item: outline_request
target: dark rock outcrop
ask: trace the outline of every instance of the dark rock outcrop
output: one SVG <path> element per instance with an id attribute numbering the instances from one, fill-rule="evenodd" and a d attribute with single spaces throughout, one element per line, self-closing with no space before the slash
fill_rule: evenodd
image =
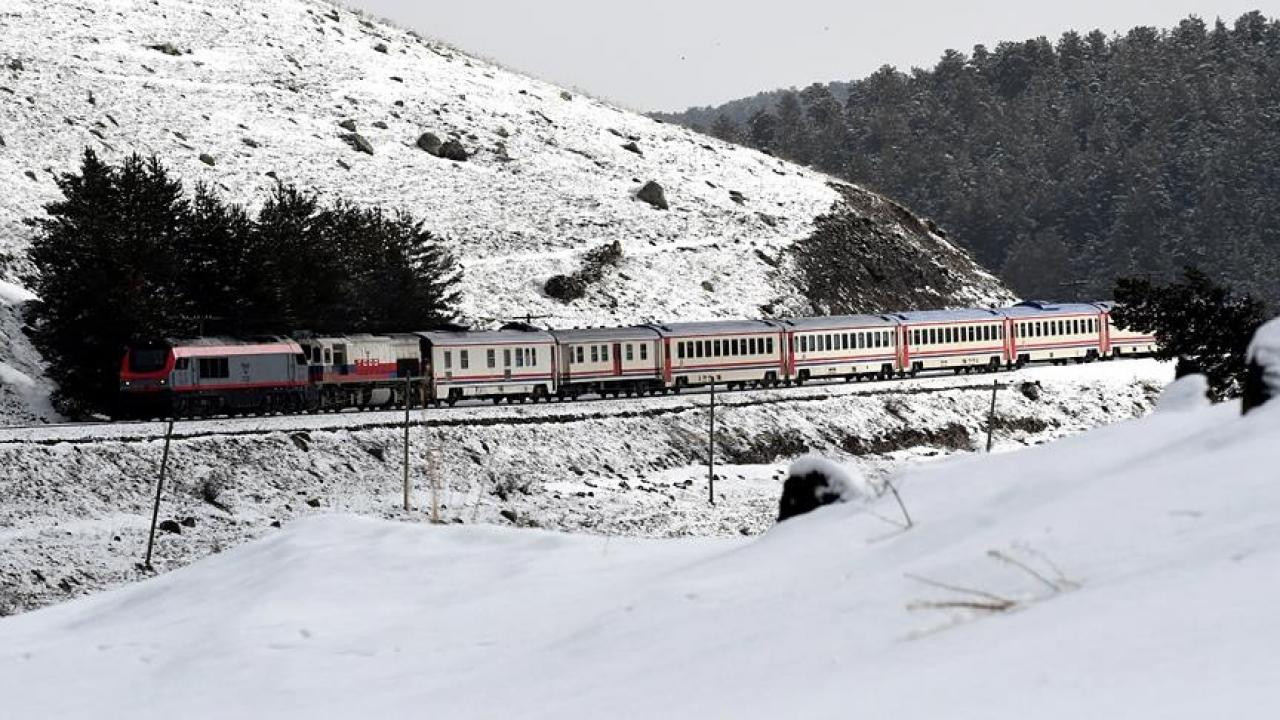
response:
<path id="1" fill-rule="evenodd" d="M 374 149 L 371 143 L 364 137 L 358 133 L 346 133 L 341 136 L 343 140 L 355 150 L 371 155 L 374 155 Z"/>
<path id="2" fill-rule="evenodd" d="M 663 187 L 655 181 L 648 181 L 636 194 L 637 199 L 643 201 L 660 210 L 669 210 L 669 205 Z"/>

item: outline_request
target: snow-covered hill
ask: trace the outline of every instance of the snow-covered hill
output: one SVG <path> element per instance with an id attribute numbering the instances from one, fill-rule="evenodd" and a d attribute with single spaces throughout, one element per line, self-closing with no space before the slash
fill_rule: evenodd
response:
<path id="1" fill-rule="evenodd" d="M 414 414 L 410 438 L 412 512 L 402 511 L 403 416 L 396 412 L 181 422 L 175 428 L 161 518 L 180 524 L 180 534 L 163 533 L 157 540 L 154 566 L 164 572 L 276 531 L 279 524 L 302 516 L 339 511 L 417 522 L 429 520 L 432 496 L 428 452 L 435 448 L 440 517 L 448 522 L 514 524 L 573 532 L 658 537 L 756 534 L 767 529 L 776 509 L 781 474 L 789 459 L 811 450 L 856 462 L 868 477 L 949 454 L 983 449 L 991 379 L 936 377 L 914 381 L 806 386 L 802 389 L 723 394 L 717 398 L 717 506 L 707 508 L 706 397 L 689 396 L 535 406 L 465 407 Z M 147 540 L 157 464 L 163 451 L 163 423 L 0 430 L 0 612 L 32 609 L 134 581 Z M 996 451 L 1022 447 L 1143 415 L 1173 371 L 1170 364 L 1129 360 L 1078 367 L 1034 367 L 1000 377 L 1011 385 L 997 395 Z"/>
<path id="2" fill-rule="evenodd" d="M 1280 704 L 1280 665 L 1274 661 L 1280 491 L 1274 472 L 1280 405 L 1240 417 L 1237 404 L 1166 412 L 1018 453 L 950 461 L 905 473 L 896 482 L 916 524 L 904 531 L 892 496 L 875 497 L 788 521 L 756 539 L 641 541 L 489 527 L 429 527 L 339 516 L 303 520 L 268 538 L 129 588 L 0 621 L 0 694 L 13 717 L 287 718 L 399 717 L 427 713 L 460 718 L 1027 718 L 1152 718 L 1269 717 Z"/>
<path id="3" fill-rule="evenodd" d="M 829 178 L 759 153 L 707 138 L 513 72 L 402 30 L 314 0 L 0 0 L 0 254 L 0 280 L 20 275 L 31 229 L 22 222 L 58 196 L 54 176 L 75 169 L 86 146 L 115 162 L 128 153 L 156 154 L 188 183 L 208 182 L 233 199 L 253 204 L 278 180 L 365 202 L 409 209 L 459 249 L 466 272 L 464 313 L 479 321 L 534 313 L 557 325 L 600 324 L 641 320 L 759 316 L 764 305 L 778 312 L 805 307 L 788 269 L 787 248 L 813 231 L 815 217 L 851 208 L 851 200 L 828 185 Z M 940 303 L 995 303 L 1010 298 L 1001 284 L 923 224 L 884 211 L 885 201 L 869 194 L 853 211 L 877 229 L 883 252 L 912 258 L 913 266 L 937 271 L 885 282 L 905 301 L 928 283 Z M 566 306 L 541 291 L 548 277 L 575 272 L 588 249 L 620 241 L 624 260 L 582 299 Z M 458 140 L 471 157 L 463 163 L 442 159 L 417 147 L 423 133 Z M 663 185 L 670 210 L 660 210 L 634 197 L 649 180 Z M 373 154 L 360 152 L 345 138 L 350 120 Z"/>

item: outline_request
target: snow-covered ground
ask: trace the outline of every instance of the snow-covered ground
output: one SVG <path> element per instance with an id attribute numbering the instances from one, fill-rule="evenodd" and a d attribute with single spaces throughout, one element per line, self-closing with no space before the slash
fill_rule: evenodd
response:
<path id="1" fill-rule="evenodd" d="M 554 326 L 758 316 L 767 303 L 781 313 L 801 301 L 788 272 L 785 249 L 812 232 L 815 218 L 843 202 L 824 176 L 754 151 L 721 142 L 519 74 L 395 27 L 313 0 L 0 0 L 0 279 L 12 279 L 21 268 L 31 229 L 23 222 L 59 196 L 54 178 L 77 167 L 86 146 L 114 163 L 130 153 L 155 154 L 187 183 L 205 182 L 232 199 L 252 205 L 263 199 L 278 179 L 349 200 L 408 209 L 457 249 L 465 271 L 462 314 L 480 324 L 532 313 Z M 893 252 L 953 268 L 962 283 L 952 299 L 956 305 L 1000 303 L 1012 298 L 1007 289 L 942 238 L 885 220 Z M 584 299 L 565 305 L 541 292 L 549 276 L 578 271 L 585 251 L 620 241 L 624 259 Z M 415 145 L 425 132 L 459 140 L 472 155 L 465 163 L 436 158 Z M 664 212 L 634 198 L 648 180 L 662 184 L 671 209 Z M 358 152 L 341 138 L 347 120 L 373 145 L 373 155 Z"/>
<path id="2" fill-rule="evenodd" d="M 398 717 L 428 713 L 444 717 L 613 718 L 1100 718 L 1271 717 L 1280 706 L 1280 663 L 1274 662 L 1280 491 L 1274 472 L 1280 405 L 1241 417 L 1236 404 L 1163 412 L 1023 451 L 955 459 L 902 469 L 894 478 L 915 523 L 905 531 L 890 495 L 822 509 L 751 538 L 642 540 L 483 526 L 437 527 L 334 515 L 299 520 L 260 540 L 146 582 L 0 622 L 0 696 L 13 717 L 244 717 L 315 718 Z"/>
<path id="3" fill-rule="evenodd" d="M 413 512 L 401 511 L 403 433 L 398 412 L 191 422 L 176 425 L 161 519 L 193 523 L 158 539 L 155 566 L 167 570 L 276 531 L 274 525 L 302 516 L 339 511 L 416 521 L 428 520 L 432 498 L 428 452 L 435 448 L 441 517 L 448 522 L 509 524 L 613 535 L 662 537 L 752 535 L 767 529 L 776 509 L 787 459 L 815 450 L 849 460 L 873 480 L 899 467 L 984 448 L 992 376 L 945 377 L 902 382 L 820 385 L 773 391 L 721 394 L 717 397 L 717 505 L 707 507 L 706 396 L 688 396 L 530 406 L 472 407 L 413 414 L 410 438 Z M 136 580 L 145 545 L 164 428 L 151 424 L 0 430 L 0 582 L 13 609 L 32 608 Z M 1033 368 L 997 377 L 1006 387 L 997 394 L 996 451 L 1012 449 L 1146 414 L 1173 369 L 1152 361 L 1126 361 L 1082 366 Z"/>

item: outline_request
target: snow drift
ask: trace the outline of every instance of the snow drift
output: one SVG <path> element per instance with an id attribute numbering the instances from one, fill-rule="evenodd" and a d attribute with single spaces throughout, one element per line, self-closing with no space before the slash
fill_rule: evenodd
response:
<path id="1" fill-rule="evenodd" d="M 1280 407 L 1264 407 L 1244 417 L 1234 404 L 1151 416 L 1022 452 L 952 461 L 911 471 L 895 479 L 916 526 L 903 532 L 887 499 L 830 506 L 777 526 L 757 540 L 628 540 L 482 527 L 428 527 L 333 516 L 297 522 L 270 537 L 135 586 L 0 621 L 0 694 L 13 717 L 394 717 L 429 712 L 445 717 L 1022 718 L 1259 716 L 1280 705 L 1280 664 L 1274 663 L 1274 602 L 1280 535 L 1273 510 L 1280 502 L 1274 469 Z"/>

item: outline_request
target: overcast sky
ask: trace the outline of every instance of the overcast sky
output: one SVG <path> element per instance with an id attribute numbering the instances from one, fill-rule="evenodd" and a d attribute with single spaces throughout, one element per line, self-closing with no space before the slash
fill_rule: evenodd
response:
<path id="1" fill-rule="evenodd" d="M 973 45 L 1045 35 L 1055 39 L 1065 29 L 1123 31 L 1135 25 L 1169 26 L 1192 13 L 1212 22 L 1218 16 L 1229 22 L 1255 8 L 1271 17 L 1280 16 L 1280 0 L 1058 0 L 1049 4 L 1028 0 L 904 0 L 893 2 L 864 2 L 857 0 L 490 0 L 346 0 L 351 4 L 524 72 L 641 110 L 681 110 L 688 106 L 714 104 L 773 88 L 863 77 L 885 63 L 905 68 L 931 65 L 947 47 L 968 52 Z"/>

